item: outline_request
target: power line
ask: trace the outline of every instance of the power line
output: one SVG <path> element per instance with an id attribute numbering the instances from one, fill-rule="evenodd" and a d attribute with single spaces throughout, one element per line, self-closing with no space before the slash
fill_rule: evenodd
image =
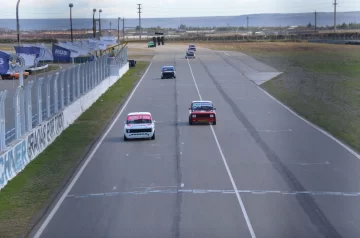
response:
<path id="1" fill-rule="evenodd" d="M 137 4 L 138 6 L 139 21 L 139 35 L 141 41 L 141 33 L 142 35 L 141 26 L 141 4 Z"/>

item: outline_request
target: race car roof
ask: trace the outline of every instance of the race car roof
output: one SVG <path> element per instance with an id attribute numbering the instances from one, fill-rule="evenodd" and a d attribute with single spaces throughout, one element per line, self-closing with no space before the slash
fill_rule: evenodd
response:
<path id="1" fill-rule="evenodd" d="M 192 103 L 211 103 L 212 105 L 212 101 L 192 101 Z"/>
<path id="2" fill-rule="evenodd" d="M 131 112 L 133 113 L 129 113 L 128 116 L 137 115 L 151 115 L 151 113 L 149 112 Z"/>
<path id="3" fill-rule="evenodd" d="M 165 69 L 174 70 L 174 66 L 163 66 L 162 69 Z"/>

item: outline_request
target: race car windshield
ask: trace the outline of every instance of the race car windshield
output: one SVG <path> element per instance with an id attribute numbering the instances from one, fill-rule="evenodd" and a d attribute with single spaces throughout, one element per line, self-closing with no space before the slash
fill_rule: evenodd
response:
<path id="1" fill-rule="evenodd" d="M 195 103 L 193 104 L 192 105 L 192 110 L 196 111 L 203 110 L 208 111 L 213 110 L 213 107 L 211 103 Z"/>
<path id="2" fill-rule="evenodd" d="M 152 122 L 151 119 L 151 117 L 149 116 L 143 115 L 145 116 L 129 116 L 127 119 L 126 124 L 148 124 Z"/>
<path id="3" fill-rule="evenodd" d="M 170 67 L 168 68 L 163 68 L 163 71 L 174 71 L 174 69 Z"/>

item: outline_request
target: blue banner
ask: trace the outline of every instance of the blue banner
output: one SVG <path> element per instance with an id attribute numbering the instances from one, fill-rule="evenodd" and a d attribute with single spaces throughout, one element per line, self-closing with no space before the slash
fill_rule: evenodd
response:
<path id="1" fill-rule="evenodd" d="M 22 54 L 35 55 L 35 56 L 37 59 L 40 55 L 40 49 L 39 47 L 27 46 L 28 47 L 20 46 L 14 46 L 15 50 L 17 54 Z"/>
<path id="2" fill-rule="evenodd" d="M 9 61 L 10 55 L 4 52 L 0 51 L 0 74 L 6 74 L 8 72 L 9 68 Z"/>
<path id="3" fill-rule="evenodd" d="M 71 58 L 70 57 L 71 51 L 62 47 L 58 46 L 54 44 L 53 43 L 52 51 L 53 57 L 55 62 L 70 62 Z"/>

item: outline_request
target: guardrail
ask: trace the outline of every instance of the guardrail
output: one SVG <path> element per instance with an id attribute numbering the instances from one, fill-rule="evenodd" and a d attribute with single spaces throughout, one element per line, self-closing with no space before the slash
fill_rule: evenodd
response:
<path id="1" fill-rule="evenodd" d="M 43 77 L 38 78 L 36 81 L 28 81 L 24 87 L 17 87 L 14 93 L 6 90 L 0 92 L 0 152 L 13 141 L 18 139 L 44 121 L 50 118 L 101 83 L 104 79 L 111 75 L 112 69 L 118 68 L 127 63 L 127 47 L 120 52 L 117 58 L 113 58 L 112 62 L 107 61 L 110 59 L 108 54 L 98 57 L 95 61 L 79 64 L 69 69 L 65 70 Z"/>

